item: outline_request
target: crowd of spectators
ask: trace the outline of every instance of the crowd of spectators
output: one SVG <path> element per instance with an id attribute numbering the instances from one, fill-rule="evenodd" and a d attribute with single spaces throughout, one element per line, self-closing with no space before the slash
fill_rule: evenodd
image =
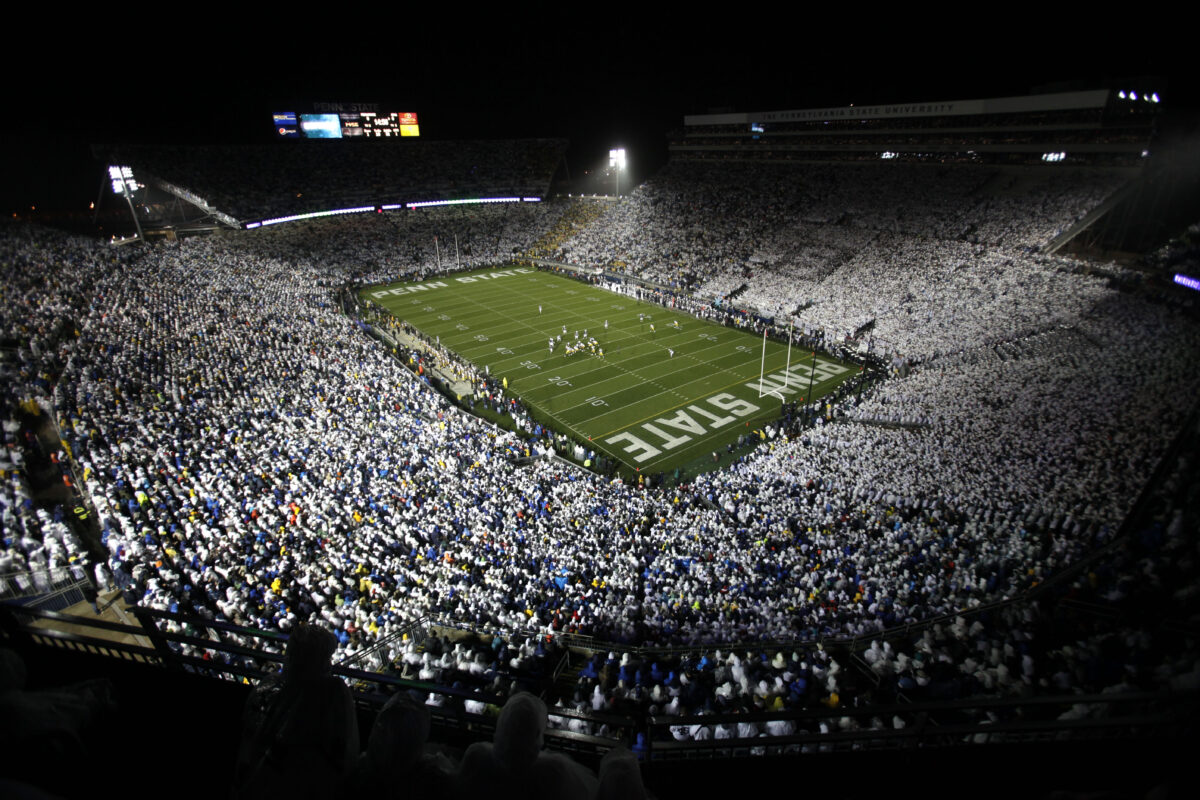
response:
<path id="1" fill-rule="evenodd" d="M 878 351 L 919 357 L 956 349 L 985 337 L 998 341 L 1030 333 L 1087 308 L 1102 280 L 1079 281 L 1070 263 L 1037 252 L 1116 189 L 1121 176 L 1103 172 L 1069 174 L 899 165 L 812 165 L 704 164 L 681 162 L 670 166 L 562 248 L 561 255 L 570 263 L 600 263 L 675 287 L 698 283 L 697 293 L 714 299 L 739 291 L 737 303 L 782 321 L 792 317 L 798 328 L 841 341 L 874 321 L 873 344 Z"/>
<path id="2" fill-rule="evenodd" d="M 1195 278 L 1200 273 L 1200 222 L 1191 224 L 1183 234 L 1144 258 L 1144 263 L 1148 268 L 1159 271 L 1169 280 L 1178 272 Z"/>
<path id="3" fill-rule="evenodd" d="M 550 233 L 573 205 L 550 203 L 505 203 L 501 204 L 479 204 L 354 215 L 332 219 L 320 219 L 262 229 L 240 244 L 241 251 L 267 257 L 320 265 L 322 271 L 314 276 L 320 286 L 333 287 L 349 283 L 368 285 L 456 270 L 490 266 L 525 255 L 533 244 Z"/>
<path id="4" fill-rule="evenodd" d="M 63 508 L 44 508 L 35 503 L 30 476 L 30 457 L 38 455 L 57 462 L 68 454 L 53 449 L 47 454 L 33 429 L 37 420 L 49 406 L 49 395 L 68 356 L 67 344 L 74 336 L 80 318 L 92 301 L 99 276 L 119 272 L 131 253 L 114 250 L 91 240 L 54 236 L 9 224 L 0 238 L 0 272 L 2 276 L 3 308 L 0 312 L 0 404 L 3 411 L 2 434 L 3 449 L 0 453 L 0 520 L 4 532 L 0 549 L 0 577 L 12 580 L 16 591 L 47 588 L 49 577 L 89 563 L 88 548 L 65 521 Z"/>
<path id="5" fill-rule="evenodd" d="M 1119 716 L 1103 697 L 1159 691 L 1168 705 L 1172 694 L 1200 687 L 1200 652 L 1188 631 L 1199 612 L 1194 535 L 1200 473 L 1194 453 L 1200 427 L 1185 431 L 1173 459 L 1127 535 L 1079 561 L 1066 580 L 1052 579 L 1042 591 L 1023 594 L 1014 602 L 993 604 L 917 626 L 891 626 L 845 641 L 710 649 L 685 653 L 648 650 L 594 655 L 577 670 L 575 694 L 559 698 L 558 708 L 637 719 L 646 716 L 664 721 L 657 729 L 665 741 L 694 742 L 869 730 L 897 730 L 920 724 L 1019 722 L 1028 713 L 1071 721 Z M 922 703 L 952 703 L 980 697 L 1022 700 L 1040 696 L 1068 699 L 1034 713 L 1017 707 L 954 705 L 932 712 Z M 605 736 L 607 726 L 577 716 L 552 717 L 552 723 L 575 732 Z M 976 733 L 968 741 L 979 743 L 1009 739 L 1011 734 Z M 808 752 L 825 746 L 788 744 L 783 752 Z M 1010 560 L 1001 571 L 1021 575 L 1021 563 Z M 723 715 L 719 722 L 705 720 L 709 715 Z M 979 564 L 974 553 L 960 556 Z M 948 572 L 952 588 L 959 577 Z"/>
<path id="6" fill-rule="evenodd" d="M 896 625 L 962 612 L 1026 592 L 1110 540 L 1188 413 L 1200 387 L 1200 331 L 1176 309 L 1117 292 L 1037 248 L 1113 188 L 1106 178 L 1082 178 L 1069 195 L 1038 180 L 1009 187 L 1013 201 L 980 200 L 990 176 L 917 167 L 890 176 L 848 168 L 764 168 L 678 164 L 557 246 L 567 262 L 607 265 L 676 286 L 685 272 L 720 288 L 749 284 L 747 296 L 770 311 L 798 306 L 800 327 L 838 340 L 873 319 L 873 335 L 918 364 L 872 392 L 846 395 L 804 433 L 773 429 L 758 451 L 690 484 L 657 491 L 587 474 L 548 457 L 551 432 L 533 446 L 461 411 L 342 312 L 337 288 L 456 267 L 431 242 L 467 230 L 467 265 L 494 262 L 558 238 L 564 207 L 551 203 L 339 220 L 118 251 L 23 228 L 5 231 L 5 310 L 7 409 L 30 403 L 51 411 L 99 518 L 107 561 L 92 564 L 97 581 L 146 606 L 288 633 L 308 621 L 334 631 L 340 658 L 386 642 L 422 616 L 444 616 L 488 631 L 586 634 L 609 643 L 717 646 L 734 641 L 814 640 L 822 635 L 881 635 Z M 694 710 L 725 696 L 752 707 L 832 701 L 844 666 L 810 648 L 709 658 L 704 693 L 683 686 L 684 669 L 651 664 L 594 663 L 571 703 L 609 708 L 625 699 Z M 19 474 L 20 426 L 6 424 L 4 571 L 87 558 L 69 531 L 30 503 Z M 1004 686 L 1025 669 L 1023 616 L 994 631 L 967 623 L 932 630 L 904 646 L 932 657 L 976 647 L 971 676 L 981 685 Z M 862 657 L 906 692 L 923 685 L 917 654 L 880 644 Z M 396 645 L 391 660 L 436 675 L 431 653 Z M 483 653 L 474 653 L 453 667 L 472 675 Z"/>

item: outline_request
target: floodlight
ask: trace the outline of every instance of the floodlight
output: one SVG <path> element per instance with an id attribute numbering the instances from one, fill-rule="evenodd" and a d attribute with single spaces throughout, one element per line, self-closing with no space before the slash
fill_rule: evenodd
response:
<path id="1" fill-rule="evenodd" d="M 620 173 L 626 169 L 626 150 L 623 148 L 610 149 L 609 158 L 609 168 L 614 171 L 616 188 L 615 194 L 619 199 L 620 195 L 619 189 Z"/>
<path id="2" fill-rule="evenodd" d="M 1138 98 L 1136 91 L 1130 91 L 1129 96 L 1130 100 L 1137 100 Z"/>
<path id="3" fill-rule="evenodd" d="M 1159 96 L 1158 96 L 1156 92 L 1151 95 L 1151 98 L 1152 102 L 1156 103 L 1160 102 Z"/>
<path id="4" fill-rule="evenodd" d="M 1120 90 L 1122 91 L 1119 91 L 1118 96 L 1121 100 L 1126 98 L 1126 94 L 1124 90 Z"/>

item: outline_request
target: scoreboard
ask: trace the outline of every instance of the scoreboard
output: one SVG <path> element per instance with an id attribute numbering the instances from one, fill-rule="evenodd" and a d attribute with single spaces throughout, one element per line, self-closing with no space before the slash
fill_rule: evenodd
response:
<path id="1" fill-rule="evenodd" d="M 344 135 L 360 135 L 372 138 L 381 138 L 401 136 L 419 136 L 419 129 L 416 114 L 411 112 L 399 112 L 383 113 L 366 112 L 359 114 L 341 114 Z M 349 133 L 350 129 L 357 132 Z M 358 119 L 346 119 L 355 117 Z"/>
<path id="2" fill-rule="evenodd" d="M 415 137 L 420 136 L 417 113 L 411 112 L 381 112 L 365 110 L 334 113 L 311 113 L 277 112 L 272 115 L 277 138 L 365 138 L 369 139 Z"/>

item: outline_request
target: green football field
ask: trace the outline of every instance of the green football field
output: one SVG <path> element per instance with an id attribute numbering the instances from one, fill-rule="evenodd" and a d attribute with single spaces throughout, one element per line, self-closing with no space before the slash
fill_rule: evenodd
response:
<path id="1" fill-rule="evenodd" d="M 786 344 L 767 340 L 764 375 L 760 384 L 763 338 L 551 273 L 527 267 L 509 267 L 454 275 L 417 283 L 400 283 L 366 289 L 361 294 L 498 379 L 507 379 L 509 393 L 518 395 L 537 419 L 642 473 L 664 472 L 712 460 L 712 453 L 780 416 L 781 404 L 809 396 L 819 397 L 858 372 L 858 367 L 793 347 L 789 358 Z M 566 353 L 579 339 L 595 338 L 597 346 Z"/>

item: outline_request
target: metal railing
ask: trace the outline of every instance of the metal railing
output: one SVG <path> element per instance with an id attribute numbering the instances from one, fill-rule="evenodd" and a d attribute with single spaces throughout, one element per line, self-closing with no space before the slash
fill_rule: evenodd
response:
<path id="1" fill-rule="evenodd" d="M 1178 736 L 1191 729 L 1200 693 L 1191 690 L 973 699 L 880 706 L 793 709 L 750 713 L 724 713 L 681 716 L 648 715 L 639 710 L 603 714 L 553 707 L 549 711 L 560 725 L 580 720 L 588 730 L 605 726 L 608 736 L 561 729 L 547 730 L 547 745 L 589 761 L 621 743 L 631 744 L 642 734 L 642 758 L 665 759 L 751 755 L 786 755 L 800 752 L 950 746 L 1049 739 Z M 228 681 L 270 682 L 280 679 L 287 637 L 282 634 L 252 630 L 216 621 L 142 608 L 129 609 L 140 623 L 132 625 L 0 603 L 0 631 L 7 646 L 46 647 L 83 651 Z M 377 711 L 391 694 L 407 689 L 441 701 L 429 707 L 436 735 L 488 739 L 494 731 L 495 711 L 507 699 L 486 692 L 403 678 L 380 671 L 367 671 L 341 664 L 332 670 L 352 686 L 358 704 L 369 712 Z M 709 728 L 712 738 L 678 740 L 672 731 L 680 726 Z M 787 735 L 768 736 L 768 723 L 790 722 Z M 903 728 L 881 728 L 876 720 L 891 720 L 896 714 L 908 722 Z M 480 714 L 466 710 L 465 700 L 484 701 L 491 711 Z M 748 736 L 737 736 L 739 723 L 749 723 Z M 67 624 L 71 631 L 45 627 L 46 623 Z M 556 678 L 565 659 L 555 664 Z"/>
<path id="2" fill-rule="evenodd" d="M 86 573 L 80 565 L 73 564 L 53 568 L 12 573 L 0 574 L 0 600 L 9 601 L 26 601 L 26 604 L 36 598 L 47 596 L 67 590 L 86 581 Z"/>

